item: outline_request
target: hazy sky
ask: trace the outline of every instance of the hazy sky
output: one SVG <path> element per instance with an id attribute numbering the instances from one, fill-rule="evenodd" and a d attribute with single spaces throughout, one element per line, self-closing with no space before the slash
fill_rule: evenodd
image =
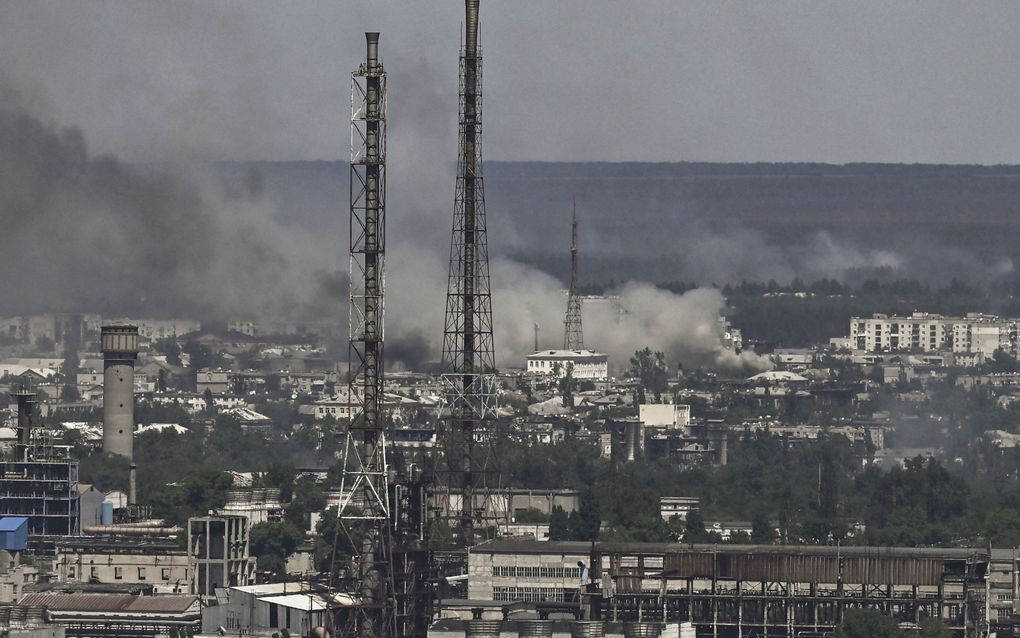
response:
<path id="1" fill-rule="evenodd" d="M 574 160 L 857 161 L 1020 163 L 1020 37 L 1020 2 L 822 1 L 482 0 L 485 148 L 487 159 Z M 5 0 L 0 6 L 0 68 L 54 121 L 82 126 L 94 150 L 148 161 L 177 153 L 232 159 L 333 159 L 347 157 L 349 72 L 363 57 L 363 31 L 382 31 L 381 49 L 390 77 L 392 142 L 420 162 L 455 159 L 456 62 L 463 6 L 456 0 L 416 2 L 280 1 L 85 1 Z"/>

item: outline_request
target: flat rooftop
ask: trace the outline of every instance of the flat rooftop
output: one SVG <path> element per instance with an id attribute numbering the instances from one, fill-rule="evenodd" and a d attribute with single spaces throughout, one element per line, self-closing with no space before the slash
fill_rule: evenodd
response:
<path id="1" fill-rule="evenodd" d="M 627 543 L 597 542 L 594 547 L 602 553 L 614 553 L 640 555 L 663 555 L 668 553 L 721 554 L 752 554 L 866 557 L 946 559 L 958 560 L 987 555 L 987 551 L 976 548 L 923 548 L 867 546 L 839 546 L 781 545 L 653 543 Z M 488 554 L 550 554 L 589 555 L 592 549 L 591 542 L 575 541 L 540 541 L 507 538 L 490 541 L 471 548 L 471 553 Z"/>

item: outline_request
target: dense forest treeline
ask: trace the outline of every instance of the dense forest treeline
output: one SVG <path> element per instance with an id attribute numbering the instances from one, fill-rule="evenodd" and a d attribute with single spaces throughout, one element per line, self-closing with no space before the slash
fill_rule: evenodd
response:
<path id="1" fill-rule="evenodd" d="M 970 483 L 935 459 L 915 459 L 887 471 L 863 462 L 868 450 L 856 449 L 844 437 L 834 436 L 792 447 L 776 435 L 763 433 L 748 435 L 731 444 L 731 462 L 724 467 L 684 469 L 662 462 L 617 465 L 598 457 L 595 448 L 576 442 L 508 449 L 502 457 L 507 480 L 535 489 L 566 487 L 582 490 L 582 499 L 589 498 L 603 523 L 602 540 L 666 541 L 679 539 L 688 528 L 681 523 L 663 521 L 659 513 L 660 496 L 696 496 L 701 500 L 701 520 L 748 521 L 767 530 L 768 541 L 789 543 L 924 546 L 966 545 L 988 541 L 997 546 L 1020 545 L 1020 485 L 1014 480 L 997 484 Z M 699 542 L 714 540 L 706 533 L 684 539 Z M 750 542 L 752 538 L 739 535 L 734 541 Z"/>

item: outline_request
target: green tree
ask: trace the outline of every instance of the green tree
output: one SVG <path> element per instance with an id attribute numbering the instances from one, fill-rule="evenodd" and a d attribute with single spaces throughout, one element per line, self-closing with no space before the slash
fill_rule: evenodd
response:
<path id="1" fill-rule="evenodd" d="M 631 366 L 629 371 L 629 375 L 639 380 L 638 395 L 640 403 L 646 403 L 646 391 L 654 394 L 656 402 L 660 402 L 662 393 L 666 391 L 668 384 L 668 371 L 663 352 L 653 352 L 647 347 L 642 350 L 636 351 L 630 362 Z"/>
<path id="2" fill-rule="evenodd" d="M 344 564 L 350 561 L 356 547 L 360 547 L 363 539 L 358 528 L 344 529 L 338 517 L 336 507 L 331 507 L 324 511 L 316 527 L 316 541 L 314 559 L 316 569 L 321 573 L 329 573 L 332 566 L 338 570 L 343 568 Z"/>
<path id="3" fill-rule="evenodd" d="M 922 638 L 951 638 L 952 633 L 948 626 L 940 618 L 925 617 L 920 620 L 920 629 L 919 636 Z"/>
<path id="4" fill-rule="evenodd" d="M 310 525 L 310 516 L 312 512 L 320 511 L 326 506 L 326 499 L 323 490 L 312 477 L 303 477 L 294 483 L 292 499 L 286 510 L 286 520 L 299 529 L 308 529 Z"/>
<path id="5" fill-rule="evenodd" d="M 250 529 L 250 542 L 251 554 L 257 557 L 257 565 L 260 570 L 268 571 L 281 576 L 284 572 L 287 558 L 293 553 L 304 539 L 304 535 L 302 531 L 287 521 L 257 523 Z"/>
<path id="6" fill-rule="evenodd" d="M 213 394 L 210 388 L 206 388 L 203 394 L 204 401 L 206 405 L 206 413 L 210 415 L 214 413 L 215 409 Z"/>
<path id="7" fill-rule="evenodd" d="M 66 384 L 61 389 L 60 401 L 65 402 L 74 402 L 80 400 L 80 393 L 79 393 L 76 385 L 72 384 Z"/>
<path id="8" fill-rule="evenodd" d="M 570 532 L 569 517 L 563 508 L 557 505 L 552 510 L 550 517 L 549 539 L 554 541 L 559 540 L 569 540 Z"/>
<path id="9" fill-rule="evenodd" d="M 171 337 L 166 338 L 157 340 L 153 344 L 153 349 L 157 352 L 165 356 L 168 364 L 175 366 L 182 366 L 181 356 L 181 348 L 176 339 Z"/>
<path id="10" fill-rule="evenodd" d="M 574 371 L 573 363 L 567 363 L 563 376 L 559 378 L 558 384 L 558 388 L 563 399 L 564 405 L 570 408 L 574 408 L 574 392 L 575 380 L 573 375 Z"/>
<path id="11" fill-rule="evenodd" d="M 580 495 L 578 509 L 570 514 L 569 521 L 569 534 L 571 540 L 586 541 L 597 541 L 601 524 L 601 517 L 597 498 L 593 490 L 589 488 L 582 491 Z"/>
<path id="12" fill-rule="evenodd" d="M 528 523 L 532 524 L 537 523 L 548 523 L 550 518 L 547 514 L 536 508 L 528 508 L 516 512 L 514 516 L 514 521 L 517 523 Z"/>
<path id="13" fill-rule="evenodd" d="M 775 540 L 775 532 L 769 520 L 767 513 L 760 509 L 752 519 L 752 529 L 750 541 L 756 544 L 772 544 Z"/>
<path id="14" fill-rule="evenodd" d="M 221 355 L 213 353 L 211 349 L 206 345 L 193 340 L 188 340 L 181 348 L 182 353 L 188 354 L 189 358 L 189 367 L 195 371 L 208 368 L 214 368 L 222 365 L 223 359 Z"/>
<path id="15" fill-rule="evenodd" d="M 275 488 L 280 490 L 280 497 L 283 502 L 289 502 L 293 495 L 294 484 L 297 474 L 296 468 L 291 464 L 287 462 L 271 462 L 266 471 L 259 477 L 256 487 L 262 487 Z"/>
<path id="16" fill-rule="evenodd" d="M 875 609 L 869 608 L 865 609 L 849 609 L 845 611 L 843 623 L 837 628 L 834 634 L 834 638 L 904 638 L 905 634 L 901 631 L 893 618 Z"/>
<path id="17" fill-rule="evenodd" d="M 706 528 L 705 521 L 700 509 L 693 509 L 687 513 L 682 540 L 687 543 L 702 543 L 710 540 L 710 535 Z"/>

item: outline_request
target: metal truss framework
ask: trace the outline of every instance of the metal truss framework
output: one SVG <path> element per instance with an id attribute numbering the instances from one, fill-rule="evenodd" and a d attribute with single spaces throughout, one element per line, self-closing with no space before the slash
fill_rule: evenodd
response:
<path id="1" fill-rule="evenodd" d="M 386 427 L 382 412 L 384 322 L 383 318 L 385 237 L 386 121 L 386 75 L 378 56 L 378 33 L 366 33 L 367 59 L 352 75 L 350 166 L 350 257 L 348 409 L 349 422 L 345 441 L 338 522 L 348 546 L 352 549 L 349 587 L 356 600 L 338 629 L 342 635 L 366 638 L 385 638 L 397 635 L 397 621 L 393 600 L 395 587 L 392 558 L 392 531 L 386 448 Z M 334 563 L 337 559 L 337 549 L 334 544 Z"/>
<path id="2" fill-rule="evenodd" d="M 584 348 L 583 341 L 582 318 L 582 303 L 579 291 L 578 229 L 576 211 L 576 200 L 572 208 L 571 272 L 571 277 L 565 321 L 564 350 L 580 350 Z"/>
<path id="3" fill-rule="evenodd" d="M 449 412 L 442 426 L 442 447 L 446 467 L 437 467 L 436 489 L 446 492 L 447 507 L 434 507 L 440 517 L 447 516 L 460 542 L 468 546 L 494 532 L 498 524 L 491 502 L 492 493 L 499 488 L 499 470 L 496 452 L 497 427 L 495 398 L 496 384 L 481 145 L 482 121 L 482 58 L 477 44 L 478 0 L 466 0 L 465 42 L 460 57 L 459 146 L 443 344 L 443 384 L 446 391 L 444 408 Z"/>

